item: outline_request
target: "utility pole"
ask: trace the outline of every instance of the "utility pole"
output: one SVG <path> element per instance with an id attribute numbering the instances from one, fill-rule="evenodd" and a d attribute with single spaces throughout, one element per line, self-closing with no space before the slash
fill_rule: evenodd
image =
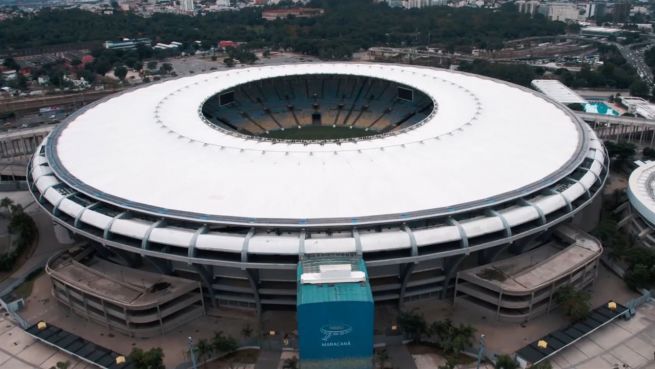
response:
<path id="1" fill-rule="evenodd" d="M 479 351 L 477 357 L 477 364 L 476 368 L 479 369 L 480 367 L 481 362 L 485 347 L 485 336 L 486 335 L 482 334 L 480 336 L 480 346 Z"/>
<path id="2" fill-rule="evenodd" d="M 192 369 L 197 369 L 197 364 L 195 356 L 193 344 L 193 340 L 191 336 L 189 336 L 188 339 L 188 343 L 189 351 L 192 363 Z"/>

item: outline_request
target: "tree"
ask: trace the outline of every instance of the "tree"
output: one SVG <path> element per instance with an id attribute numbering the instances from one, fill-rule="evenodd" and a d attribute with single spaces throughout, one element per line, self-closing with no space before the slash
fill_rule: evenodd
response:
<path id="1" fill-rule="evenodd" d="M 206 366 L 206 362 L 212 354 L 213 352 L 213 345 L 209 343 L 207 339 L 202 339 L 200 340 L 199 340 L 196 346 L 199 361 L 204 362 L 205 368 Z"/>
<path id="2" fill-rule="evenodd" d="M 105 74 L 111 70 L 111 64 L 108 60 L 104 59 L 100 59 L 95 62 L 95 69 L 96 73 L 104 76 Z"/>
<path id="3" fill-rule="evenodd" d="M 89 70 L 85 69 L 80 72 L 79 72 L 78 76 L 86 81 L 90 83 L 94 83 L 96 79 L 96 74 Z"/>
<path id="4" fill-rule="evenodd" d="M 620 167 L 627 162 L 631 161 L 636 152 L 636 146 L 633 144 L 625 142 L 621 142 L 605 141 L 605 146 L 608 152 L 609 157 L 613 160 L 614 164 L 618 167 Z"/>
<path id="5" fill-rule="evenodd" d="M 495 368 L 498 369 L 518 369 L 518 365 L 515 360 L 508 355 L 504 354 L 500 355 L 496 358 Z"/>
<path id="6" fill-rule="evenodd" d="M 652 285 L 655 273 L 652 266 L 650 266 L 644 263 L 639 263 L 631 266 L 626 272 L 624 276 L 625 281 L 627 285 L 631 288 L 636 290 L 644 288 L 648 288 Z"/>
<path id="7" fill-rule="evenodd" d="M 578 103 L 570 103 L 572 104 L 567 104 L 567 105 L 571 110 L 578 111 L 584 111 L 584 108 L 582 104 Z"/>
<path id="8" fill-rule="evenodd" d="M 129 360 L 133 362 L 135 369 L 165 369 L 163 362 L 164 353 L 161 348 L 157 347 L 151 349 L 147 351 L 135 347 L 129 355 Z"/>
<path id="9" fill-rule="evenodd" d="M 649 147 L 645 147 L 642 151 L 642 154 L 644 158 L 649 159 L 655 159 L 655 149 Z"/>
<path id="10" fill-rule="evenodd" d="M 217 331 L 219 332 L 215 332 L 214 336 L 212 339 L 212 346 L 216 352 L 226 353 L 234 351 L 238 348 L 238 344 L 235 339 L 229 336 L 225 336 L 222 331 Z"/>
<path id="11" fill-rule="evenodd" d="M 631 83 L 629 87 L 631 95 L 640 97 L 644 98 L 648 98 L 649 96 L 649 85 L 640 79 L 636 79 L 635 81 Z"/>
<path id="12" fill-rule="evenodd" d="M 376 353 L 376 357 L 377 363 L 380 369 L 384 369 L 388 367 L 386 365 L 390 358 L 388 352 L 386 348 L 381 348 L 383 349 L 379 349 Z"/>
<path id="13" fill-rule="evenodd" d="M 9 210 L 12 205 L 14 205 L 14 201 L 11 199 L 7 197 L 5 197 L 0 200 L 0 208 L 4 208 L 8 210 Z"/>
<path id="14" fill-rule="evenodd" d="M 149 70 L 153 70 L 157 69 L 158 62 L 156 61 L 151 61 L 147 62 L 147 67 Z"/>
<path id="15" fill-rule="evenodd" d="M 13 236 L 13 250 L 0 255 L 0 271 L 12 270 L 15 261 L 23 251 L 36 241 L 38 234 L 38 230 L 34 221 L 29 215 L 24 212 L 21 204 L 15 204 L 9 199 L 5 198 L 0 201 L 2 207 L 6 207 L 9 211 L 10 217 L 7 229 L 9 233 Z"/>
<path id="16" fill-rule="evenodd" d="M 477 59 L 472 62 L 461 62 L 459 69 L 460 70 L 467 72 L 479 74 L 501 79 L 518 84 L 526 86 L 529 86 L 531 81 L 536 77 L 534 71 L 530 66 L 523 64 L 509 64 L 493 63 L 486 60 Z"/>
<path id="17" fill-rule="evenodd" d="M 11 57 L 6 57 L 8 58 L 5 58 L 2 64 L 4 66 L 10 69 L 17 71 L 20 69 L 20 65 Z"/>
<path id="18" fill-rule="evenodd" d="M 455 326 L 450 319 L 445 319 L 447 320 L 437 321 L 432 323 L 429 329 L 430 336 L 436 336 L 438 341 L 438 345 L 447 353 L 455 356 L 468 347 L 472 346 L 475 329 L 471 326 L 462 324 Z"/>
<path id="19" fill-rule="evenodd" d="M 123 66 L 119 66 L 115 68 L 114 69 L 114 75 L 122 81 L 124 81 L 125 78 L 127 74 L 127 68 Z"/>
<path id="20" fill-rule="evenodd" d="M 27 88 L 27 82 L 28 82 L 26 77 L 19 73 L 18 73 L 16 77 L 12 80 L 11 80 L 7 83 L 9 87 L 20 90 L 26 90 Z"/>
<path id="21" fill-rule="evenodd" d="M 171 72 L 173 69 L 172 65 L 169 63 L 164 63 L 160 66 L 159 71 L 159 73 L 163 75 L 165 75 Z"/>
<path id="22" fill-rule="evenodd" d="M 555 300 L 563 311 L 571 320 L 576 321 L 582 320 L 588 316 L 590 312 L 590 296 L 587 292 L 576 290 L 572 285 L 566 285 L 558 289 L 555 294 Z"/>
<path id="23" fill-rule="evenodd" d="M 401 312 L 398 318 L 398 324 L 408 337 L 409 338 L 415 341 L 420 342 L 423 336 L 428 333 L 428 328 L 427 324 L 423 315 L 415 311 L 411 311 L 407 312 Z"/>

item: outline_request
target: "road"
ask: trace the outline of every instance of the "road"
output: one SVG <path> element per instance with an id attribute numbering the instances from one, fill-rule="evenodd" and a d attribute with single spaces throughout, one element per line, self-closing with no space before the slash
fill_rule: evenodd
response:
<path id="1" fill-rule="evenodd" d="M 639 75 L 649 86 L 649 87 L 653 87 L 654 77 L 651 69 L 645 62 L 644 55 L 645 51 L 649 49 L 653 45 L 650 45 L 644 48 L 633 50 L 626 46 L 616 43 L 612 43 L 619 50 L 622 55 L 632 67 L 636 70 Z"/>
<path id="2" fill-rule="evenodd" d="M 618 43 L 605 40 L 599 40 L 594 38 L 593 41 L 604 43 L 602 44 L 615 46 L 626 60 L 636 71 L 643 80 L 652 88 L 654 85 L 654 77 L 651 68 L 645 63 L 644 56 L 645 51 L 647 50 L 655 44 L 655 40 L 649 40 L 650 44 L 642 48 L 632 50 L 629 45 L 622 45 Z M 589 38 L 585 36 L 575 36 L 571 38 L 589 40 Z"/>

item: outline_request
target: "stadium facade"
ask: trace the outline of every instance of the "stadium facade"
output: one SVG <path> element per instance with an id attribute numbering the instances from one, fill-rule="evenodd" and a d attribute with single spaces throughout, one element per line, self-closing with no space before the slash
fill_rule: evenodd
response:
<path id="1" fill-rule="evenodd" d="M 508 249 L 517 254 L 548 236 L 556 225 L 573 220 L 596 199 L 609 171 L 605 149 L 592 130 L 569 110 L 535 91 L 489 78 L 445 70 L 387 64 L 319 63 L 245 68 L 181 78 L 130 90 L 85 107 L 57 127 L 39 146 L 27 170 L 29 188 L 41 207 L 69 231 L 92 242 L 103 257 L 131 266 L 200 280 L 210 304 L 257 309 L 296 306 L 298 261 L 309 255 L 355 255 L 364 258 L 374 301 L 401 303 L 417 299 L 452 295 L 456 274 L 463 264 L 488 264 Z"/>
<path id="2" fill-rule="evenodd" d="M 629 178 L 627 192 L 628 201 L 621 205 L 617 211 L 622 211 L 624 216 L 619 225 L 626 228 L 638 243 L 645 247 L 651 248 L 655 248 L 655 162 L 651 161 L 645 162 L 638 161 L 638 167 L 634 169 Z"/>

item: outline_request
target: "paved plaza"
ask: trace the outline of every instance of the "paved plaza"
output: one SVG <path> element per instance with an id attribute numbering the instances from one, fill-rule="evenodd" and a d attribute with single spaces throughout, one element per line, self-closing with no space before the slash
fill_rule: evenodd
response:
<path id="1" fill-rule="evenodd" d="M 594 333 L 557 355 L 550 361 L 554 369 L 599 369 L 628 368 L 635 369 L 642 368 L 655 369 L 655 303 L 651 302 L 640 307 L 635 317 L 628 321 L 620 319 Z"/>
<path id="2" fill-rule="evenodd" d="M 0 309 L 0 369 L 49 369 L 56 366 L 57 362 L 69 362 L 69 369 L 96 369 L 96 368 L 78 360 L 47 345 L 31 337 L 9 319 L 8 315 L 5 311 Z"/>

